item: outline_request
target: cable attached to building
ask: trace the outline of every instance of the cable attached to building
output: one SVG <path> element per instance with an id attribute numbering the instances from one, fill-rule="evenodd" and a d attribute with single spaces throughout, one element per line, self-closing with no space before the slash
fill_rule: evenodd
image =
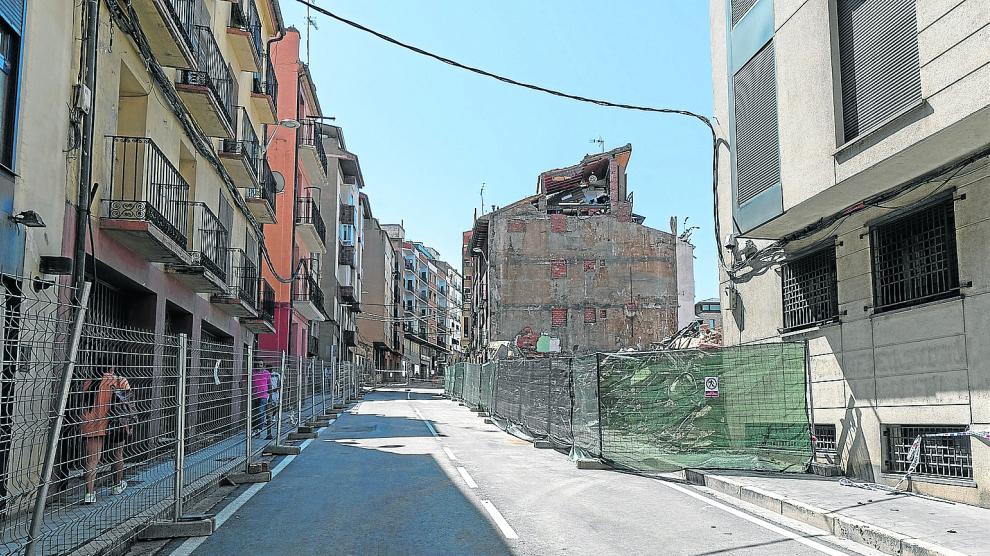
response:
<path id="1" fill-rule="evenodd" d="M 333 13 L 306 0 L 295 0 L 299 3 L 323 15 L 397 46 L 446 64 L 508 84 L 559 97 L 605 107 L 652 113 L 678 115 L 693 118 L 703 123 L 711 133 L 713 157 L 712 186 L 714 198 L 714 226 L 717 253 L 722 267 L 727 269 L 720 241 L 718 213 L 718 152 L 720 145 L 727 142 L 719 138 L 710 118 L 688 110 L 647 106 L 622 103 L 582 96 L 564 92 L 539 85 L 523 82 L 482 69 L 464 64 L 404 42 Z"/>

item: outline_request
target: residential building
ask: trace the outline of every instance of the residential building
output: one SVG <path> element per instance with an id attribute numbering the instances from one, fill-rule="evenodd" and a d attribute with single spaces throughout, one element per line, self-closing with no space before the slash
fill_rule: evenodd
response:
<path id="1" fill-rule="evenodd" d="M 463 310 L 462 293 L 463 282 L 460 272 L 444 261 L 438 261 L 438 269 L 441 277 L 438 288 L 438 324 L 443 321 L 440 332 L 442 341 L 448 353 L 446 364 L 450 365 L 459 361 L 463 358 L 463 351 L 461 340 L 463 332 L 461 319 Z"/>
<path id="2" fill-rule="evenodd" d="M 364 292 L 362 312 L 357 319 L 358 345 L 365 358 L 372 363 L 376 370 L 400 370 L 402 358 L 402 329 L 400 321 L 398 278 L 400 274 L 397 255 L 389 237 L 369 209 L 364 213 L 363 224 L 365 241 L 362 270 L 362 276 Z"/>
<path id="3" fill-rule="evenodd" d="M 404 336 L 403 349 L 403 369 L 410 377 L 429 378 L 441 374 L 451 361 L 451 326 L 449 322 L 452 304 L 450 290 L 451 278 L 447 271 L 452 267 L 441 259 L 439 252 L 423 243 L 407 240 L 403 224 L 387 224 L 382 226 L 392 242 L 397 255 L 401 254 L 400 268 L 401 290 L 401 318 Z"/>
<path id="4" fill-rule="evenodd" d="M 476 218 L 466 249 L 465 274 L 471 277 L 471 357 L 483 362 L 497 355 L 551 353 L 571 354 L 632 348 L 646 349 L 677 331 L 680 305 L 694 306 L 693 287 L 681 287 L 684 281 L 693 281 L 693 257 L 677 257 L 680 248 L 689 253 L 694 247 L 674 234 L 643 226 L 644 217 L 633 213 L 632 195 L 628 192 L 626 170 L 631 153 L 630 144 L 605 153 L 586 156 L 579 164 L 539 174 L 536 194 Z"/>
<path id="5" fill-rule="evenodd" d="M 320 269 L 320 286 L 327 294 L 327 307 L 332 320 L 319 331 L 319 351 L 321 356 L 332 357 L 360 364 L 364 363 L 364 355 L 354 352 L 357 345 L 357 316 L 362 310 L 362 280 L 361 267 L 363 259 L 364 237 L 362 224 L 365 212 L 371 213 L 367 197 L 360 192 L 364 185 L 358 157 L 347 150 L 342 129 L 335 125 L 319 124 L 314 130 L 328 161 L 327 185 L 320 195 L 321 212 L 328 219 L 327 260 L 335 264 L 324 264 Z"/>
<path id="6" fill-rule="evenodd" d="M 320 323 L 328 318 L 324 291 L 319 283 L 319 272 L 327 250 L 326 227 L 319 202 L 327 186 L 327 160 L 322 150 L 322 142 L 315 140 L 315 130 L 321 117 L 321 110 L 315 86 L 307 66 L 300 59 L 301 36 L 295 28 L 289 28 L 283 39 L 273 44 L 271 50 L 275 76 L 280 87 L 277 105 L 277 124 L 266 129 L 267 164 L 283 178 L 272 193 L 276 208 L 272 218 L 265 220 L 264 230 L 266 257 L 272 266 L 265 266 L 263 274 L 274 286 L 276 305 L 274 333 L 259 336 L 259 345 L 264 349 L 285 352 L 293 356 L 317 355 L 316 334 Z"/>
<path id="7" fill-rule="evenodd" d="M 968 503 L 990 506 L 990 447 L 964 433 L 990 429 L 990 320 L 989 225 L 985 217 L 990 200 L 990 49 L 990 11 L 985 1 L 919 2 L 912 0 L 815 0 L 801 3 L 766 0 L 711 0 L 710 9 L 716 133 L 728 142 L 718 159 L 717 222 L 721 231 L 723 340 L 728 344 L 782 340 L 808 343 L 811 411 L 819 460 L 838 466 L 848 476 Z M 919 460 L 912 462 L 911 447 L 920 437 Z"/>
<path id="8" fill-rule="evenodd" d="M 461 334 L 460 345 L 463 356 L 467 358 L 470 354 L 471 339 L 472 291 L 474 283 L 474 267 L 470 251 L 471 230 L 462 233 L 462 263 L 461 270 L 462 276 L 461 299 Z"/>
<path id="9" fill-rule="evenodd" d="M 711 330 L 721 330 L 722 326 L 722 315 L 720 302 L 718 298 L 708 298 L 695 304 L 694 308 L 695 320 L 699 320 Z"/>

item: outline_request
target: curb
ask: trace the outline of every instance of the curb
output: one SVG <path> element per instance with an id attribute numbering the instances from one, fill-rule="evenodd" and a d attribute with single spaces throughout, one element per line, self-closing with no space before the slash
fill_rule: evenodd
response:
<path id="1" fill-rule="evenodd" d="M 849 540 L 894 556 L 965 556 L 963 553 L 919 539 L 911 537 L 805 503 L 787 498 L 779 494 L 756 487 L 752 487 L 723 477 L 692 470 L 685 470 L 685 479 L 689 482 L 738 499 L 829 532 L 836 537 Z"/>

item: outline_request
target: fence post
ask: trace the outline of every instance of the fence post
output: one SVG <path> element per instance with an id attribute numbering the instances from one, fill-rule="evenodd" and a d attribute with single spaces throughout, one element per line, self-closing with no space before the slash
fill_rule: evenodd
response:
<path id="1" fill-rule="evenodd" d="M 36 543 L 41 530 L 42 521 L 55 460 L 58 443 L 64 423 L 66 408 L 72 379 L 75 369 L 80 340 L 87 310 L 91 287 L 91 282 L 85 282 L 82 287 L 78 311 L 75 317 L 70 346 L 69 357 L 59 387 L 59 393 L 54 414 L 54 421 L 49 429 L 48 440 L 37 495 L 34 506 L 25 553 L 29 556 L 33 556 L 36 552 Z"/>
<path id="2" fill-rule="evenodd" d="M 302 372 L 302 355 L 296 355 L 297 363 L 296 367 L 297 381 L 296 419 L 297 423 L 297 427 L 303 425 L 302 416 L 302 397 L 304 393 L 303 377 Z"/>
<path id="3" fill-rule="evenodd" d="M 337 390 L 337 377 L 338 363 L 336 357 L 333 357 L 331 361 L 331 404 L 334 409 L 336 409 L 337 400 L 336 396 Z"/>
<path id="4" fill-rule="evenodd" d="M 311 419 L 315 420 L 317 416 L 316 391 L 316 359 L 315 357 L 310 360 L 310 366 L 312 378 L 312 402 Z"/>
<path id="5" fill-rule="evenodd" d="M 247 380 L 247 408 L 246 431 L 246 442 L 245 473 L 251 473 L 252 438 L 253 434 L 253 363 L 254 349 L 252 345 L 248 350 L 246 374 Z"/>
<path id="6" fill-rule="evenodd" d="M 552 419 L 552 391 L 553 369 L 553 357 L 551 354 L 548 358 L 547 389 L 547 437 L 548 439 L 552 437 L 551 433 Z"/>
<path id="7" fill-rule="evenodd" d="M 320 380 L 321 386 L 322 412 L 324 416 L 327 414 L 326 397 L 326 368 L 325 363 L 321 358 L 320 363 L 320 369 L 321 375 Z"/>
<path id="8" fill-rule="evenodd" d="M 178 398 L 176 439 L 175 472 L 174 493 L 175 499 L 173 517 L 173 522 L 180 522 L 183 512 L 183 488 L 184 476 L 185 442 L 186 435 L 185 428 L 187 401 L 186 397 L 188 338 L 185 333 L 180 333 L 179 338 L 178 384 L 177 389 Z"/>
<path id="9" fill-rule="evenodd" d="M 603 407 L 601 393 L 601 353 L 596 353 L 596 391 L 598 406 L 598 419 L 597 419 L 599 438 L 599 458 L 604 460 L 603 429 L 603 420 L 604 418 L 602 409 Z"/>
<path id="10" fill-rule="evenodd" d="M 276 446 L 281 441 L 283 410 L 283 404 L 285 395 L 286 371 L 286 354 L 283 350 L 281 356 L 281 361 L 279 387 L 278 391 L 279 395 L 277 410 L 276 433 L 275 442 Z"/>

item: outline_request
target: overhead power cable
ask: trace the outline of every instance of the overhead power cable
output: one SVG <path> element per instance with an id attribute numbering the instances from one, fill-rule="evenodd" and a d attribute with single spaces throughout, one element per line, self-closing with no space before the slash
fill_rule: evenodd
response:
<path id="1" fill-rule="evenodd" d="M 712 138 L 713 161 L 712 184 L 714 199 L 714 221 L 716 248 L 722 267 L 726 268 L 719 236 L 720 236 L 717 208 L 718 204 L 718 152 L 720 141 L 710 118 L 701 114 L 686 110 L 670 108 L 654 107 L 615 102 L 568 93 L 535 84 L 524 82 L 497 74 L 486 70 L 465 64 L 401 41 L 390 36 L 338 15 L 306 0 L 295 0 L 299 3 L 327 17 L 376 37 L 392 44 L 457 68 L 500 81 L 504 83 L 563 98 L 606 107 L 652 113 L 678 115 L 696 119 L 704 124 L 710 131 Z"/>

